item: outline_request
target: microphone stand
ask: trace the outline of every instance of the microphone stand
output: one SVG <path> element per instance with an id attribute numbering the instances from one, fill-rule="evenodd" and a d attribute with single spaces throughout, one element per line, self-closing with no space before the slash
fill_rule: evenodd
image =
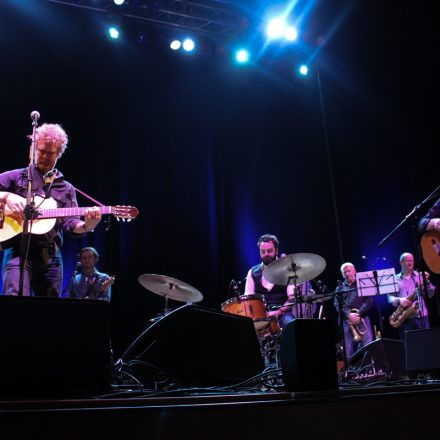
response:
<path id="1" fill-rule="evenodd" d="M 420 213 L 421 209 L 426 203 L 439 196 L 440 192 L 440 186 L 438 186 L 420 203 L 414 207 L 410 213 L 406 215 L 402 221 L 386 236 L 378 243 L 378 247 L 382 245 L 399 229 L 409 220 L 413 221 L 412 225 L 414 245 L 416 250 L 416 263 L 415 267 L 419 273 L 422 273 L 423 285 L 423 293 L 426 301 L 428 297 L 428 286 L 426 280 L 424 276 L 424 270 L 422 270 L 422 258 L 420 246 L 417 242 L 416 237 L 417 233 L 417 229 L 416 225 L 421 217 Z"/>
<path id="2" fill-rule="evenodd" d="M 65 294 L 68 293 L 69 289 L 69 287 L 73 281 L 80 270 L 81 268 L 81 262 L 77 262 L 75 268 L 75 269 L 68 283 L 67 283 L 62 295 L 64 297 Z"/>
<path id="3" fill-rule="evenodd" d="M 33 170 L 36 162 L 35 159 L 35 154 L 37 139 L 37 135 L 36 131 L 39 117 L 41 115 L 36 111 L 31 112 L 32 125 L 33 129 L 30 137 L 31 141 L 29 157 L 29 162 L 27 178 L 27 190 L 26 205 L 23 211 L 23 215 L 24 219 L 23 224 L 23 230 L 20 241 L 19 255 L 20 269 L 19 288 L 18 295 L 23 297 L 24 279 L 24 274 L 27 263 L 31 240 L 32 221 L 38 216 L 35 206 L 32 195 Z"/>
<path id="4" fill-rule="evenodd" d="M 378 246 L 381 246 L 399 229 L 409 220 L 414 218 L 416 221 L 420 218 L 419 213 L 422 206 L 440 194 L 440 186 L 439 186 L 431 193 L 419 204 L 414 207 L 410 213 L 406 215 L 402 221 L 388 234 L 378 243 Z"/>

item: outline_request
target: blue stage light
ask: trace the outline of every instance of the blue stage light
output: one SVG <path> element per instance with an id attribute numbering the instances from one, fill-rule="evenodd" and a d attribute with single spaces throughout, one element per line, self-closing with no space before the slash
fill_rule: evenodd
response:
<path id="1" fill-rule="evenodd" d="M 304 76 L 306 76 L 308 73 L 308 66 L 303 64 L 299 68 L 299 73 Z"/>
<path id="2" fill-rule="evenodd" d="M 240 63 L 247 63 L 249 60 L 249 53 L 247 50 L 243 49 L 236 51 L 236 55 L 235 57 L 237 62 Z"/>
<path id="3" fill-rule="evenodd" d="M 266 28 L 266 33 L 269 39 L 277 39 L 281 38 L 284 34 L 286 29 L 286 24 L 284 18 L 278 17 L 269 21 L 269 22 Z"/>
<path id="4" fill-rule="evenodd" d="M 119 30 L 115 27 L 113 26 L 108 29 L 109 36 L 113 39 L 118 39 L 119 37 Z"/>
<path id="5" fill-rule="evenodd" d="M 293 26 L 289 26 L 287 27 L 286 28 L 284 34 L 285 39 L 289 41 L 294 41 L 296 40 L 298 36 L 298 32 L 296 28 Z"/>

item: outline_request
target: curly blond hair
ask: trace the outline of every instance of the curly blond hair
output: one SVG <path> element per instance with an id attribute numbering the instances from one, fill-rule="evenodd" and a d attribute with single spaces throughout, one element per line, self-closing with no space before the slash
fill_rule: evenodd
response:
<path id="1" fill-rule="evenodd" d="M 52 145 L 58 148 L 58 158 L 62 155 L 67 147 L 68 137 L 66 133 L 62 127 L 58 124 L 47 124 L 45 123 L 38 127 L 37 130 L 38 142 L 42 141 L 46 144 Z"/>

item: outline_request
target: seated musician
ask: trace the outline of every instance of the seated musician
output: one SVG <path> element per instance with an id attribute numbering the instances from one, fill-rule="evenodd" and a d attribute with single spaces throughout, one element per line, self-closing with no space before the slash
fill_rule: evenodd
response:
<path id="1" fill-rule="evenodd" d="M 63 239 L 63 232 L 79 236 L 94 229 L 101 220 L 101 214 L 99 208 L 86 208 L 84 221 L 77 217 L 67 217 L 57 220 L 54 227 L 46 233 L 29 235 L 31 237 L 23 279 L 23 296 L 31 295 L 60 297 L 62 282 L 62 262 L 60 250 Z M 55 168 L 58 160 L 63 154 L 67 146 L 68 140 L 67 134 L 59 124 L 44 124 L 37 128 L 37 137 L 35 157 L 35 165 L 31 164 L 30 175 L 32 183 L 32 195 L 41 196 L 37 203 L 42 203 L 43 199 L 52 196 L 58 208 L 68 208 L 77 206 L 76 194 L 74 187 L 64 179 L 63 174 Z M 0 202 L 15 220 L 13 231 L 17 231 L 22 223 L 23 211 L 26 205 L 26 200 L 28 184 L 28 168 L 10 170 L 0 174 Z M 2 244 L 4 249 L 3 268 L 3 295 L 19 295 L 20 271 L 19 255 L 21 234 L 17 235 L 5 238 L 2 234 Z"/>
<path id="2" fill-rule="evenodd" d="M 99 259 L 99 253 L 92 247 L 86 247 L 81 249 L 78 255 L 81 268 L 80 273 L 76 274 L 71 280 L 67 289 L 67 297 L 76 298 L 84 298 L 105 300 L 110 302 L 111 294 L 111 285 L 113 282 L 114 278 L 104 273 L 98 271 L 95 266 Z"/>
<path id="3" fill-rule="evenodd" d="M 414 270 L 414 256 L 410 253 L 405 252 L 401 255 L 399 261 L 401 268 L 401 272 L 396 277 L 399 284 L 399 291 L 397 295 L 388 295 L 388 300 L 393 306 L 397 308 L 401 306 L 392 319 L 398 320 L 399 325 L 398 328 L 400 340 L 404 340 L 405 331 L 416 329 L 429 328 L 428 312 L 425 301 L 422 274 Z M 425 277 L 427 285 L 427 293 L 429 298 L 433 297 L 435 292 L 435 287 L 429 281 L 429 274 L 425 271 Z M 414 305 L 417 309 L 411 308 L 415 313 L 411 314 L 408 308 Z M 407 308 L 408 312 L 404 312 Z M 416 285 L 418 288 L 416 292 Z"/>
<path id="4" fill-rule="evenodd" d="M 282 286 L 273 284 L 266 280 L 263 275 L 263 269 L 278 258 L 279 248 L 279 241 L 275 235 L 265 234 L 258 239 L 257 245 L 261 259 L 261 263 L 251 268 L 247 275 L 245 287 L 245 295 L 249 295 L 256 294 L 263 295 L 266 305 L 269 309 L 268 314 L 269 317 L 277 317 L 282 328 L 290 322 L 294 320 L 297 314 L 297 307 L 287 304 L 293 302 L 295 297 L 294 285 Z M 301 304 L 299 313 L 304 317 L 312 317 L 314 310 L 314 304 Z M 301 295 L 307 294 L 307 282 L 298 286 Z M 276 310 L 270 310 L 270 306 L 281 306 Z"/>
<path id="5" fill-rule="evenodd" d="M 347 292 L 342 294 L 342 316 L 344 339 L 347 360 L 349 361 L 353 353 L 369 343 L 373 341 L 373 333 L 368 313 L 371 309 L 373 305 L 373 300 L 371 296 L 365 297 L 359 297 L 356 288 L 356 269 L 352 263 L 347 262 L 341 265 L 340 271 L 344 280 L 336 289 L 336 292 Z M 338 297 L 335 297 L 335 306 L 339 314 L 339 306 Z"/>

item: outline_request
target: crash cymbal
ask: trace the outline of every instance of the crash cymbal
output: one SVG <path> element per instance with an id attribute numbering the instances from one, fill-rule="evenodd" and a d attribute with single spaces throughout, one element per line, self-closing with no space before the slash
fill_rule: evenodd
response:
<path id="1" fill-rule="evenodd" d="M 181 302 L 194 303 L 201 301 L 203 299 L 203 295 L 196 289 L 190 285 L 184 282 L 168 276 L 153 274 L 143 274 L 138 277 L 139 283 L 145 288 L 158 295 Z"/>
<path id="2" fill-rule="evenodd" d="M 290 284 L 299 284 L 313 279 L 322 273 L 326 265 L 325 260 L 319 255 L 308 253 L 298 253 L 296 254 L 291 254 L 276 260 L 268 266 L 265 265 L 263 274 L 266 280 L 273 284 L 286 286 Z"/>

